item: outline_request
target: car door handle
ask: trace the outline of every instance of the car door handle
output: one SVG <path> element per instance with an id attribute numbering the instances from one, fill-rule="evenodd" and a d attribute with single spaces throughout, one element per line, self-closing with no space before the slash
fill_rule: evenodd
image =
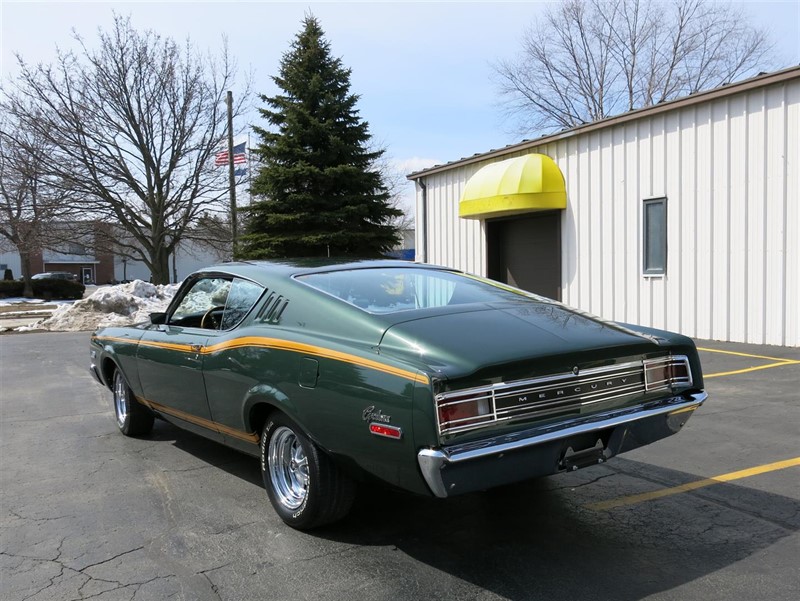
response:
<path id="1" fill-rule="evenodd" d="M 190 346 L 193 352 L 199 353 L 202 351 L 203 347 L 201 344 L 191 344 Z"/>

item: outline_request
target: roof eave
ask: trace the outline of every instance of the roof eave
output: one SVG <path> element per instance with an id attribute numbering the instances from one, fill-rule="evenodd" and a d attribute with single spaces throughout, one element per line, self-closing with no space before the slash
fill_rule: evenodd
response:
<path id="1" fill-rule="evenodd" d="M 406 179 L 414 181 L 423 177 L 450 170 L 454 168 L 495 158 L 537 147 L 566 138 L 593 131 L 625 123 L 633 120 L 708 101 L 757 88 L 764 87 L 789 80 L 800 78 L 800 66 L 794 66 L 783 70 L 759 75 L 736 83 L 726 84 L 710 90 L 699 92 L 688 96 L 651 106 L 633 110 L 626 113 L 585 124 L 532 140 L 526 140 L 484 153 L 480 153 L 408 174 Z"/>

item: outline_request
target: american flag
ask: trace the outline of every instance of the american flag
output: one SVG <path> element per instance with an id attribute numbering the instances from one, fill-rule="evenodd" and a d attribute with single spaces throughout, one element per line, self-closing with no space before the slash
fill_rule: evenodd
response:
<path id="1" fill-rule="evenodd" d="M 243 164 L 247 163 L 246 150 L 246 142 L 243 142 L 233 147 L 233 160 L 234 164 Z M 228 164 L 228 151 L 224 150 L 215 155 L 215 166 L 223 166 Z"/>

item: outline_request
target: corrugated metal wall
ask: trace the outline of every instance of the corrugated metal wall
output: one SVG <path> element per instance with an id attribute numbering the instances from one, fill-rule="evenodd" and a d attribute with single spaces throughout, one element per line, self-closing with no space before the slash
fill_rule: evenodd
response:
<path id="1" fill-rule="evenodd" d="M 680 108 L 586 133 L 578 133 L 544 146 L 502 156 L 495 161 L 536 151 L 553 157 L 565 175 L 569 204 L 562 216 L 562 280 L 564 302 L 606 318 L 674 330 L 698 338 L 800 347 L 800 78 Z M 458 203 L 466 180 L 487 162 L 459 166 L 425 177 L 427 204 L 428 261 L 482 275 L 486 275 L 486 246 L 484 222 L 458 218 Z M 667 197 L 668 252 L 666 276 L 642 276 L 642 200 Z M 416 246 L 422 248 L 424 232 L 418 230 Z M 417 212 L 423 211 L 418 187 Z"/>

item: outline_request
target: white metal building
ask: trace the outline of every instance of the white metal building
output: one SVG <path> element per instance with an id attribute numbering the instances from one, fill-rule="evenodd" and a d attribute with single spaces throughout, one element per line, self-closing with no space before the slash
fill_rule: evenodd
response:
<path id="1" fill-rule="evenodd" d="M 518 285 L 611 320 L 674 330 L 696 338 L 800 347 L 800 67 L 795 67 L 565 131 L 409 174 L 416 183 L 416 247 L 418 260 L 449 266 Z"/>

